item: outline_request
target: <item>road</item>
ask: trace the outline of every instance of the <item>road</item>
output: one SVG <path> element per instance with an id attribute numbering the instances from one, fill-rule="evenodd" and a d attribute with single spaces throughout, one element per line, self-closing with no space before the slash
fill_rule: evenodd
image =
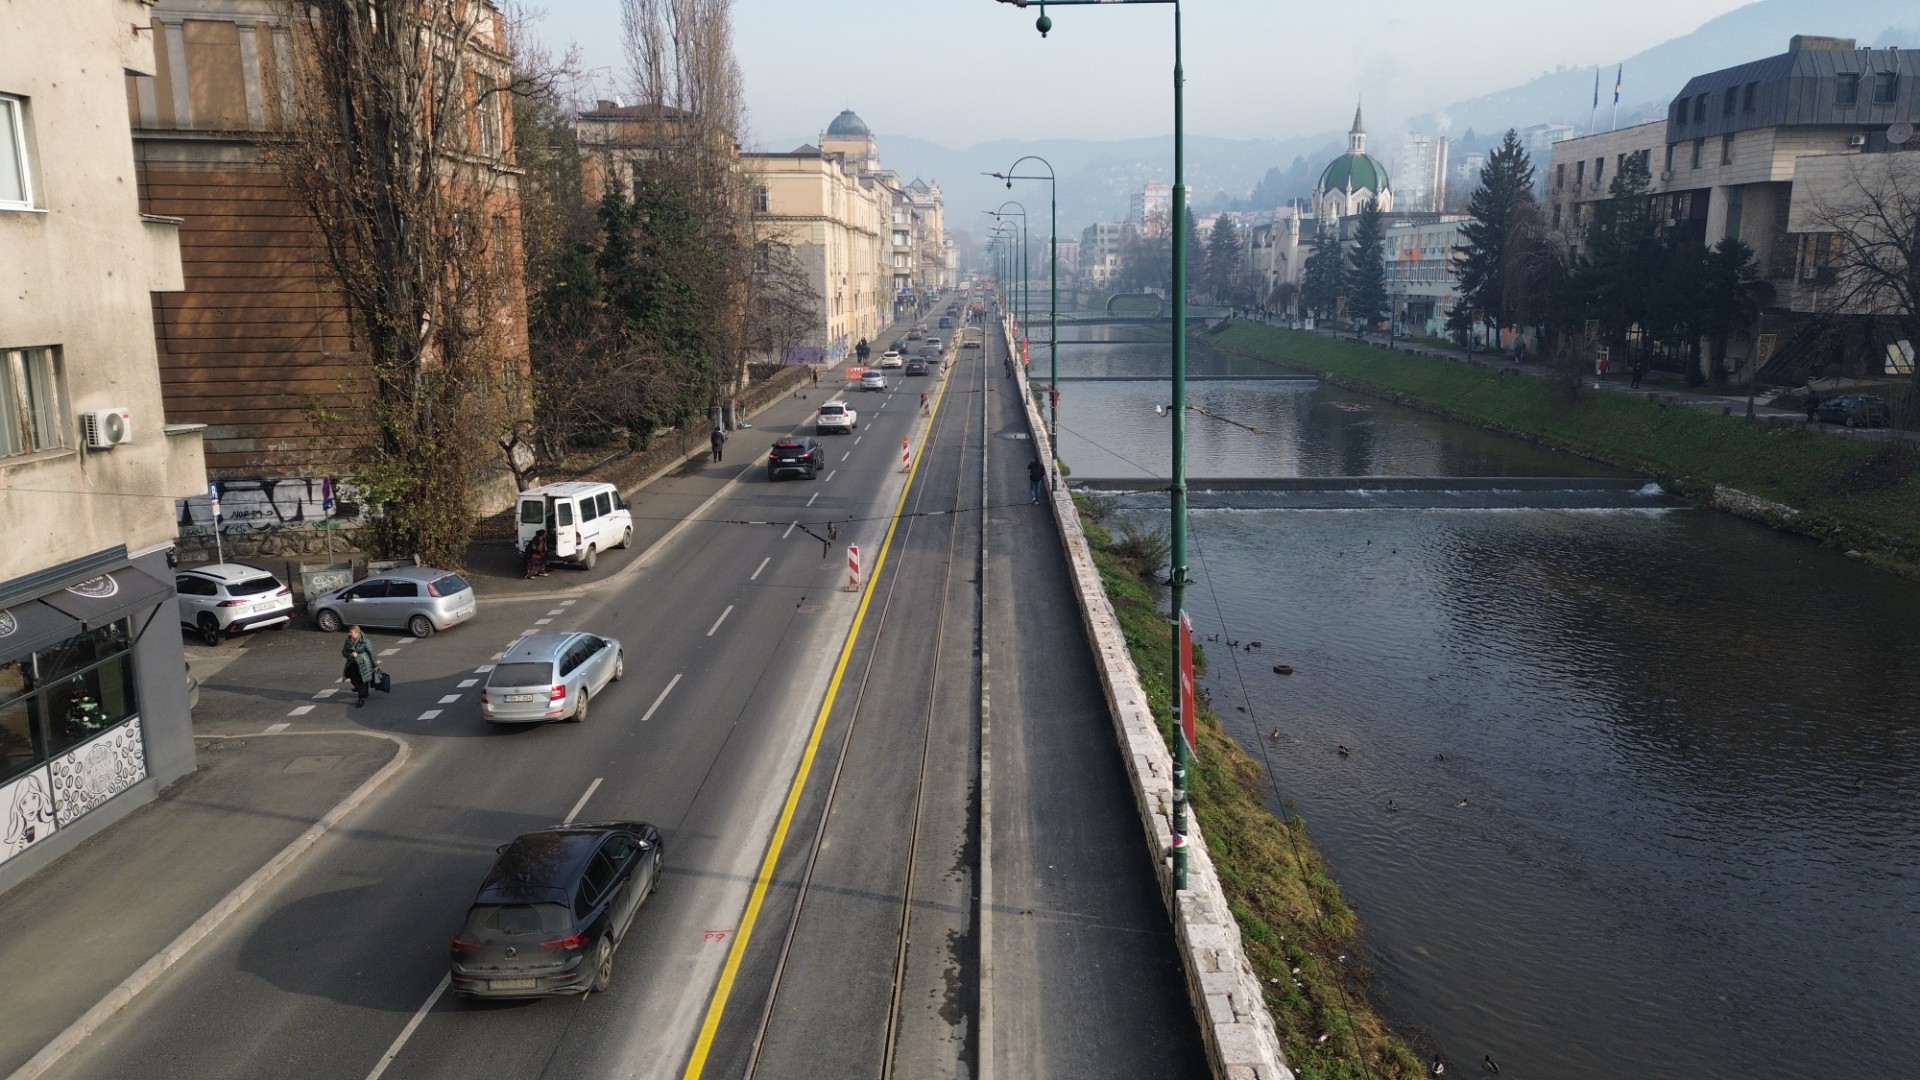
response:
<path id="1" fill-rule="evenodd" d="M 858 432 L 824 439 L 828 467 L 817 479 L 770 482 L 746 432 L 731 441 L 736 460 L 700 468 L 727 481 L 700 510 L 584 590 L 485 602 L 475 621 L 425 641 L 376 634 L 397 690 L 355 711 L 338 685 L 337 639 L 301 630 L 265 637 L 207 685 L 208 733 L 244 734 L 269 721 L 308 730 L 367 728 L 407 738 L 414 752 L 402 774 L 47 1075 L 65 1077 L 797 1077 L 978 1075 L 981 966 L 1005 972 L 995 1020 L 1006 1076 L 1193 1076 L 1199 1047 L 1135 825 L 1128 825 L 1117 753 L 1083 703 L 1063 702 L 1078 757 L 1100 797 L 1120 800 L 1104 841 L 1076 823 L 1047 838 L 1019 817 L 988 917 L 1008 906 L 1010 951 L 979 952 L 978 789 L 982 555 L 1015 566 L 1046 524 L 1010 477 L 1030 452 L 999 453 L 1017 414 L 994 353 L 959 359 L 945 378 L 896 379 L 890 391 L 848 395 L 861 412 Z M 619 951 L 612 988 L 587 1000 L 468 1003 L 445 991 L 446 944 L 500 842 L 566 818 L 654 821 L 665 833 L 666 876 Z M 475 694 L 491 660 L 520 632 L 579 627 L 622 640 L 627 675 L 596 700 L 588 722 L 496 731 L 479 720 Z M 1088 692 L 1086 672 L 1061 680 L 1010 661 L 1003 696 L 1029 683 L 1037 697 Z M 1075 627 L 1039 623 L 1007 645 L 1029 652 L 1085 646 Z M 759 437 L 799 431 L 823 394 L 762 413 Z M 845 590 L 847 542 L 865 552 L 871 595 Z M 1040 857 L 1081 875 L 1043 906 Z M 1110 1039 L 1088 1035 L 1102 1019 L 1073 1006 L 1106 1009 L 1124 1021 Z M 900 454 L 931 428 L 910 490 Z M 935 416 L 919 416 L 920 387 L 939 394 Z M 792 521 L 839 534 L 828 549 Z M 1039 764 L 1010 744 L 1014 774 Z"/>

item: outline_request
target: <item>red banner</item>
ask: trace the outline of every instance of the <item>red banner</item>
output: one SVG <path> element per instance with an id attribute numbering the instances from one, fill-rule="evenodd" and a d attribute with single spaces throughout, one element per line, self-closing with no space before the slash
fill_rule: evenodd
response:
<path id="1" fill-rule="evenodd" d="M 1178 712 L 1180 724 L 1189 750 L 1190 759 L 1197 758 L 1196 721 L 1196 690 L 1193 669 L 1193 651 L 1191 626 L 1186 614 L 1181 611 L 1178 626 Z"/>

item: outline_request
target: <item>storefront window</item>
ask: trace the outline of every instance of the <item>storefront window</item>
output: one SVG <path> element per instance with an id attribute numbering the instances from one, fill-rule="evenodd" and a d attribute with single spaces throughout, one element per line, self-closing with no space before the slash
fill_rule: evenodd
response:
<path id="1" fill-rule="evenodd" d="M 130 621 L 123 619 L 28 655 L 0 659 L 0 782 L 9 779 L 134 716 L 138 711 L 130 646 Z"/>

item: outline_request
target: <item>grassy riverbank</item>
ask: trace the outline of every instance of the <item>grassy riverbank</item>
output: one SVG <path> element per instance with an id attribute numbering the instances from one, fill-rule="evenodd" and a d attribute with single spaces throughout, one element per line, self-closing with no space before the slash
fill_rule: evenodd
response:
<path id="1" fill-rule="evenodd" d="M 1301 333 L 1241 321 L 1205 338 L 1208 346 L 1321 374 L 1333 383 L 1655 477 L 1671 491 L 1705 503 L 1722 486 L 1789 508 L 1791 513 L 1751 513 L 1777 527 L 1861 551 L 1885 568 L 1920 578 L 1920 453 L 1909 447 L 1757 424 L 1702 408 L 1655 404 L 1641 396 L 1587 391 L 1572 399 L 1563 383 Z"/>
<path id="2" fill-rule="evenodd" d="M 1190 775 L 1194 811 L 1282 1036 L 1290 1065 L 1302 1080 L 1414 1080 L 1425 1075 L 1419 1059 L 1390 1030 L 1367 1000 L 1364 971 L 1350 949 L 1358 922 L 1309 841 L 1303 820 L 1280 821 L 1268 811 L 1261 767 L 1226 734 L 1210 709 L 1204 707 L 1198 720 L 1198 760 Z M 1171 736 L 1168 688 L 1171 657 L 1168 623 L 1148 578 L 1165 554 L 1137 537 L 1114 537 L 1091 504 L 1080 499 L 1080 509 L 1094 556 L 1163 734 Z"/>

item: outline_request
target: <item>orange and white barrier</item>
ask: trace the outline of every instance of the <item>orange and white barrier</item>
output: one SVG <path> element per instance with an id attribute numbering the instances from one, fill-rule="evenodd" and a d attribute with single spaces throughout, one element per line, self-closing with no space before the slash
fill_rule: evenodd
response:
<path id="1" fill-rule="evenodd" d="M 848 591 L 857 591 L 860 587 L 860 555 L 858 546 L 850 544 L 848 548 L 848 583 L 846 587 Z"/>
<path id="2" fill-rule="evenodd" d="M 911 461 L 911 453 L 908 439 L 903 436 L 902 445 L 902 472 L 906 472 L 910 471 Z"/>

